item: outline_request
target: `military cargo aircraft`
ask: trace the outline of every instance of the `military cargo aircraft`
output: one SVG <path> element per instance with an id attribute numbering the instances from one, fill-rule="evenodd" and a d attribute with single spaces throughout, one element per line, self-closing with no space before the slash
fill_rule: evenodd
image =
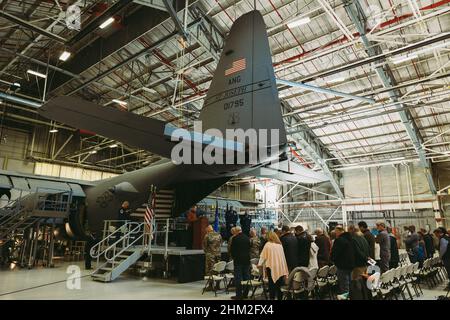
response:
<path id="1" fill-rule="evenodd" d="M 216 70 L 199 117 L 204 132 L 187 131 L 177 132 L 180 128 L 156 119 L 141 116 L 109 107 L 100 106 L 88 101 L 69 96 L 56 97 L 40 108 L 39 113 L 44 117 L 79 129 L 88 130 L 131 146 L 144 149 L 168 159 L 151 166 L 101 181 L 81 184 L 70 182 L 71 187 L 78 185 L 84 195 L 69 216 L 69 224 L 73 233 L 81 238 L 85 234 L 84 223 L 86 218 L 91 231 L 101 230 L 105 219 L 115 219 L 122 201 L 126 200 L 138 207 L 148 199 L 150 185 L 156 186 L 160 190 L 173 190 L 175 201 L 171 210 L 173 216 L 179 215 L 235 176 L 245 174 L 271 175 L 275 172 L 274 178 L 311 183 L 321 182 L 328 179 L 322 174 L 298 165 L 293 173 L 286 164 L 274 165 L 282 159 L 287 145 L 287 140 L 275 78 L 265 23 L 259 11 L 251 11 L 235 21 L 227 38 Z M 226 133 L 231 129 L 256 130 L 258 136 L 263 130 L 276 131 L 277 135 L 273 136 L 269 133 L 265 141 L 259 135 L 256 149 L 265 151 L 252 160 L 251 150 L 256 146 L 246 137 L 243 141 L 229 140 Z M 209 163 L 204 159 L 196 159 L 196 155 L 209 150 L 211 157 L 228 161 Z M 175 163 L 173 150 L 179 150 L 174 154 L 193 162 Z M 234 161 L 240 157 L 245 161 Z"/>

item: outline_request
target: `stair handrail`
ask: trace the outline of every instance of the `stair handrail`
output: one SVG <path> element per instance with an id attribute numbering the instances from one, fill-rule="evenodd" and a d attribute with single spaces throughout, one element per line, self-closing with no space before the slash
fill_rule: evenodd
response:
<path id="1" fill-rule="evenodd" d="M 5 207 L 1 209 L 0 210 L 10 210 L 3 221 L 1 221 L 0 226 L 3 226 L 8 224 L 21 214 L 22 214 L 27 211 L 27 210 L 26 206 L 23 206 L 22 203 L 23 199 L 22 195 L 22 191 L 21 190 L 21 194 L 17 199 L 10 201 L 12 208 L 5 208 Z M 0 234 L 0 238 L 4 237 L 5 236 L 19 225 L 20 225 L 21 222 L 17 222 L 2 232 Z"/>
<path id="2" fill-rule="evenodd" d="M 106 249 L 104 255 L 105 259 L 109 262 L 114 262 L 116 258 L 131 247 L 146 234 L 145 229 L 141 230 L 145 223 L 130 222 L 129 225 L 136 224 L 138 225 L 132 229 L 131 229 L 119 239 L 111 245 Z M 140 235 L 134 239 L 130 244 L 128 241 L 127 245 L 122 248 L 117 254 L 116 252 L 117 246 L 119 243 L 123 243 L 126 239 L 127 241 L 131 235 L 135 234 L 141 232 L 139 231 L 142 231 Z M 113 255 L 112 257 L 108 257 L 108 252 L 113 249 Z M 145 244 L 143 248 L 144 250 L 145 248 Z"/>
<path id="3" fill-rule="evenodd" d="M 60 189 L 46 188 L 41 188 L 37 187 L 34 193 L 35 197 L 33 206 L 33 210 L 45 210 L 48 204 L 53 204 L 54 208 L 53 212 L 54 211 L 60 212 L 64 212 L 68 213 L 70 210 L 70 206 L 72 199 L 72 191 L 64 190 Z M 51 195 L 58 195 L 60 196 L 67 195 L 67 200 L 60 199 L 54 200 L 50 200 L 47 198 Z M 49 190 L 56 191 L 58 192 L 49 192 Z M 51 211 L 53 210 L 48 210 Z"/>
<path id="4" fill-rule="evenodd" d="M 103 251 L 99 252 L 96 255 L 97 246 L 99 251 L 102 246 L 105 242 L 107 245 L 109 239 L 116 236 L 118 234 L 122 233 L 122 227 L 130 223 L 134 223 L 127 220 L 117 220 L 117 222 L 121 222 L 121 221 L 125 222 L 122 226 L 118 228 L 107 236 L 94 245 L 89 252 L 92 258 L 98 258 L 105 253 L 105 251 L 111 246 L 106 246 L 106 247 Z"/>

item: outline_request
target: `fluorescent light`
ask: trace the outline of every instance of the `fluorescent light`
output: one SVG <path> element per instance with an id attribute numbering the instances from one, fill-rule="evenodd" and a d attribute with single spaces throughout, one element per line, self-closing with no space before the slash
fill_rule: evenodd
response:
<path id="1" fill-rule="evenodd" d="M 345 78 L 347 77 L 341 76 L 340 76 L 327 80 L 328 83 L 332 83 L 341 82 L 347 79 Z"/>
<path id="2" fill-rule="evenodd" d="M 293 21 L 288 23 L 287 26 L 290 28 L 298 27 L 299 26 L 304 25 L 310 22 L 312 20 L 308 17 L 302 17 L 304 18 L 297 19 Z"/>
<path id="3" fill-rule="evenodd" d="M 96 154 L 97 152 L 97 150 L 93 150 L 88 153 L 92 154 Z"/>
<path id="4" fill-rule="evenodd" d="M 114 99 L 111 101 L 119 104 L 123 106 L 126 106 L 127 104 L 127 102 L 117 99 Z"/>
<path id="5" fill-rule="evenodd" d="M 27 70 L 27 73 L 34 75 L 38 77 L 44 78 L 44 80 L 47 76 L 46 75 L 33 70 L 29 70 L 31 69 Z"/>
<path id="6" fill-rule="evenodd" d="M 395 158 L 392 158 L 391 161 L 404 160 L 407 158 L 405 157 L 399 157 Z"/>
<path id="7" fill-rule="evenodd" d="M 119 146 L 117 144 L 113 144 L 108 147 L 110 148 L 115 148 Z"/>
<path id="8" fill-rule="evenodd" d="M 411 55 L 402 56 L 394 58 L 391 58 L 393 63 L 395 64 L 399 64 L 403 62 L 411 60 L 416 58 L 419 56 L 416 54 L 409 54 Z"/>
<path id="9" fill-rule="evenodd" d="M 16 82 L 15 83 L 14 81 L 13 86 L 20 88 L 21 87 L 20 83 Z"/>
<path id="10" fill-rule="evenodd" d="M 100 29 L 104 29 L 105 28 L 115 21 L 114 17 L 110 17 L 99 26 Z"/>
<path id="11" fill-rule="evenodd" d="M 64 61 L 66 61 L 71 55 L 71 53 L 67 51 L 66 51 L 62 52 L 62 53 L 59 58 L 59 60 Z"/>
<path id="12" fill-rule="evenodd" d="M 57 133 L 58 131 L 58 129 L 52 129 L 48 131 L 51 133 Z"/>

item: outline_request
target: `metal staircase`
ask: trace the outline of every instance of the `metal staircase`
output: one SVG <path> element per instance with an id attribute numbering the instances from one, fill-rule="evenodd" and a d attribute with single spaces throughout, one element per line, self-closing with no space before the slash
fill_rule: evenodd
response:
<path id="1" fill-rule="evenodd" d="M 69 192 L 50 193 L 46 192 L 38 192 L 23 196 L 9 203 L 0 209 L 0 240 L 4 240 L 14 234 L 21 233 L 28 228 L 32 226 L 43 218 L 65 218 L 68 216 L 71 202 L 71 193 Z"/>
<path id="2" fill-rule="evenodd" d="M 175 194 L 173 190 L 158 190 L 156 194 L 155 205 L 155 218 L 159 219 L 168 218 L 172 218 L 172 209 L 174 204 L 175 198 Z M 146 204 L 144 204 L 135 210 L 130 216 L 136 219 L 136 220 L 143 221 L 145 212 Z"/>
<path id="3" fill-rule="evenodd" d="M 91 278 L 96 281 L 109 282 L 114 280 L 130 267 L 136 263 L 145 253 L 149 254 L 152 239 L 156 238 L 156 219 L 167 219 L 171 217 L 175 194 L 173 190 L 159 190 L 150 196 L 155 198 L 154 207 L 155 217 L 153 217 L 151 229 L 144 221 L 144 217 L 147 204 L 144 204 L 133 212 L 130 216 L 138 222 L 111 220 L 104 221 L 104 228 L 102 240 L 96 244 L 91 249 L 90 254 L 92 258 L 97 259 L 97 265 L 95 271 L 91 274 Z"/>
<path id="4" fill-rule="evenodd" d="M 151 239 L 150 231 L 145 223 L 131 222 L 128 221 L 114 231 L 105 236 L 102 240 L 92 247 L 90 253 L 93 258 L 97 259 L 97 266 L 95 270 L 91 275 L 92 280 L 106 282 L 110 282 L 114 280 L 135 263 L 148 251 Z M 111 224 L 123 223 L 123 221 L 117 221 L 107 220 L 105 223 L 105 230 L 109 230 Z"/>

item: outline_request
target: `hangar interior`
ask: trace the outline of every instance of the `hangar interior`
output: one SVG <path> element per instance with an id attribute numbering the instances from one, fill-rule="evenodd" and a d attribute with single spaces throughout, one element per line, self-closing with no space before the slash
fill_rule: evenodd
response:
<path id="1" fill-rule="evenodd" d="M 32 289 L 16 296 L 17 281 L 28 279 L 30 287 L 42 284 L 29 275 L 44 268 L 42 281 L 62 280 L 66 276 L 60 266 L 81 263 L 85 241 L 71 236 L 69 217 L 74 201 L 80 206 L 85 196 L 83 189 L 95 182 L 156 165 L 164 161 L 160 155 L 98 134 L 44 118 L 37 110 L 53 98 L 63 96 L 79 97 L 99 105 L 189 128 L 198 118 L 232 24 L 242 15 L 256 8 L 262 15 L 266 26 L 282 113 L 287 135 L 286 158 L 295 170 L 280 171 L 277 175 L 241 175 L 234 177 L 197 202 L 197 209 L 213 224 L 216 218 L 223 224 L 226 211 L 233 207 L 241 217 L 247 211 L 255 228 L 301 225 L 312 233 L 316 228 L 331 229 L 340 224 L 347 226 L 365 220 L 371 228 L 382 218 L 402 237 L 403 227 L 411 225 L 422 228 L 450 227 L 450 121 L 449 84 L 450 54 L 450 1 L 446 0 L 161 0 L 20 0 L 1 0 L 0 7 L 0 208 L 7 215 L 22 200 L 37 194 L 31 214 L 11 220 L 0 220 L 0 240 L 4 249 L 11 230 L 17 243 L 12 270 L 0 270 L 1 298 L 38 298 Z M 176 273 L 180 279 L 183 255 L 168 258 L 170 247 L 180 247 L 186 226 L 182 219 L 161 209 L 155 216 L 155 244 L 159 249 L 146 261 L 132 260 L 119 274 L 133 266 L 112 291 L 118 294 L 129 287 L 138 286 L 135 298 L 147 298 L 145 285 L 153 286 L 151 298 L 157 298 L 158 290 L 174 291 L 176 297 L 216 298 L 210 294 L 201 295 L 203 275 L 184 275 L 187 285 L 161 281 Z M 54 290 L 65 297 L 83 298 L 103 284 L 83 279 L 83 290 Z M 142 221 L 145 209 L 140 204 L 132 213 Z M 150 269 L 152 283 L 137 281 Z M 50 204 L 54 207 L 48 212 L 38 206 Z M 432 299 L 436 295 L 430 288 L 426 296 Z M 134 298 L 123 293 L 122 298 Z"/>

